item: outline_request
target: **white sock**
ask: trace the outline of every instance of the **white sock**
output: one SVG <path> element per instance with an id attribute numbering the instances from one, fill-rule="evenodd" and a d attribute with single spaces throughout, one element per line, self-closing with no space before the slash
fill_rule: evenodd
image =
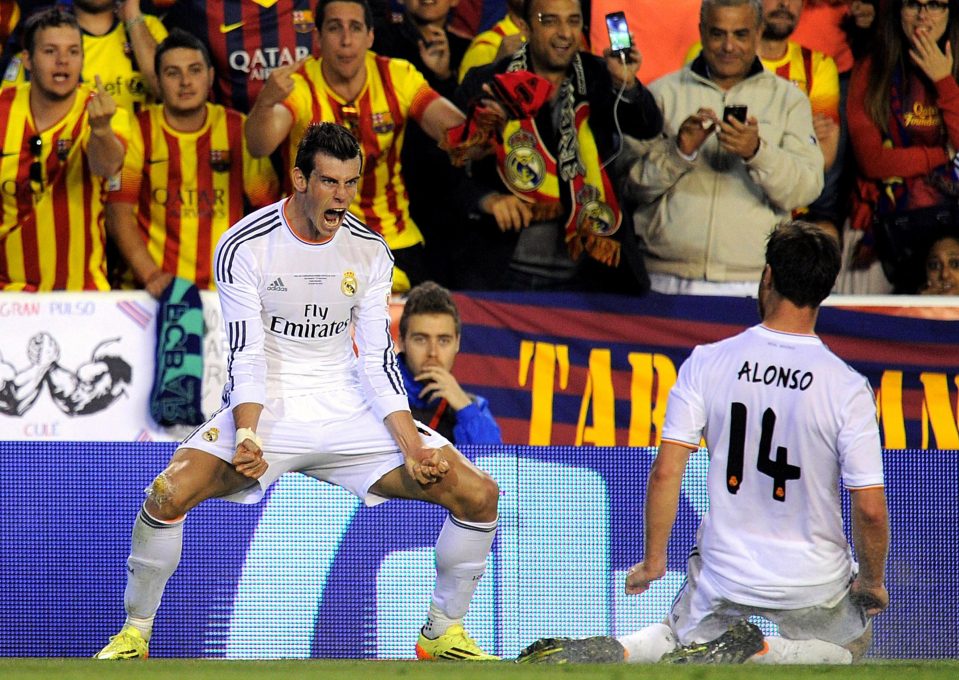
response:
<path id="1" fill-rule="evenodd" d="M 659 623 L 648 626 L 628 635 L 616 639 L 624 646 L 628 654 L 626 661 L 630 663 L 656 663 L 667 653 L 673 651 L 679 646 L 678 641 L 669 626 L 663 623 Z"/>
<path id="2" fill-rule="evenodd" d="M 765 637 L 766 649 L 750 658 L 748 662 L 763 664 L 777 664 L 781 665 L 800 664 L 822 664 L 847 665 L 852 663 L 852 655 L 850 651 L 836 644 L 816 639 L 804 640 L 793 640 L 780 637 Z"/>
<path id="3" fill-rule="evenodd" d="M 140 509 L 133 528 L 131 552 L 127 561 L 128 575 L 124 598 L 124 604 L 127 615 L 126 624 L 136 628 L 147 641 L 151 636 L 154 617 L 159 607 L 166 583 L 177 567 L 181 557 L 184 519 L 168 523 L 149 516 L 145 508 Z"/>
<path id="4" fill-rule="evenodd" d="M 427 621 L 422 633 L 431 640 L 439 637 L 452 625 L 459 623 L 465 615 L 477 585 L 484 572 L 487 558 L 494 540 L 497 521 L 485 523 L 464 521 L 448 515 L 441 530 L 435 548 L 437 577 Z"/>

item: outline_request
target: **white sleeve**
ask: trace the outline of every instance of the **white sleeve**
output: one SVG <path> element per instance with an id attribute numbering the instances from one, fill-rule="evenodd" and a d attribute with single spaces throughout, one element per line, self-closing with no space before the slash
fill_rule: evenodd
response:
<path id="1" fill-rule="evenodd" d="M 390 329 L 389 298 L 392 286 L 392 275 L 393 261 L 384 244 L 384 254 L 371 266 L 370 277 L 367 289 L 353 311 L 355 327 L 355 341 L 358 349 L 359 367 L 359 379 L 365 396 L 377 417 L 381 419 L 394 412 L 410 410 L 403 382 L 396 358 Z"/>
<path id="2" fill-rule="evenodd" d="M 858 376 L 862 381 L 852 396 L 841 408 L 842 422 L 837 445 L 840 467 L 844 485 L 848 488 L 858 488 L 884 485 L 881 442 L 878 425 L 876 404 L 872 389 L 864 377 Z"/>
<path id="3" fill-rule="evenodd" d="M 264 331 L 261 314 L 262 302 L 259 292 L 261 276 L 258 265 L 249 247 L 242 245 L 226 248 L 229 258 L 221 250 L 225 244 L 233 242 L 222 238 L 214 257 L 215 278 L 228 344 L 228 351 L 226 392 L 230 404 L 253 403 L 264 404 L 266 395 L 266 360 L 264 352 Z"/>
<path id="4" fill-rule="evenodd" d="M 663 428 L 662 438 L 698 447 L 706 424 L 706 408 L 702 390 L 698 383 L 699 368 L 703 350 L 697 346 L 680 368 L 676 380 L 669 394 Z"/>

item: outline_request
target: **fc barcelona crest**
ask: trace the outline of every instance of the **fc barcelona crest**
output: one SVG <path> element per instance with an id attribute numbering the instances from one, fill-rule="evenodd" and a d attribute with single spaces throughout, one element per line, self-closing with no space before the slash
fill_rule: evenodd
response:
<path id="1" fill-rule="evenodd" d="M 315 25 L 313 11 L 306 9 L 308 10 L 295 10 L 293 13 L 293 23 L 294 29 L 297 33 L 306 34 L 311 33 L 314 29 Z"/>
<path id="2" fill-rule="evenodd" d="M 374 132 L 378 134 L 387 134 L 393 131 L 395 126 L 391 115 L 388 111 L 381 113 L 373 113 L 372 118 L 372 127 Z"/>
<path id="3" fill-rule="evenodd" d="M 229 149 L 219 150 L 214 149 L 210 151 L 210 165 L 213 170 L 217 172 L 225 172 L 229 170 L 230 166 L 231 157 Z"/>
<path id="4" fill-rule="evenodd" d="M 56 154 L 58 159 L 62 162 L 67 160 L 70 151 L 72 147 L 73 141 L 72 139 L 58 139 L 56 145 Z"/>

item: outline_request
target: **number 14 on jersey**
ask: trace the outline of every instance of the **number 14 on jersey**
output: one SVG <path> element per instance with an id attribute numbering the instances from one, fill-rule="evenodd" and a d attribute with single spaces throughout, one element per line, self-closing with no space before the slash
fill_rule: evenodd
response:
<path id="1" fill-rule="evenodd" d="M 801 475 L 800 467 L 788 463 L 788 449 L 783 446 L 777 446 L 775 458 L 771 457 L 772 439 L 777 414 L 770 408 L 766 408 L 762 416 L 760 441 L 756 467 L 758 471 L 772 478 L 773 482 L 772 497 L 775 501 L 786 502 L 786 481 L 799 479 Z M 748 412 L 746 405 L 735 401 L 731 406 L 731 421 L 726 476 L 728 493 L 736 494 L 742 484 L 744 471 L 745 446 Z"/>

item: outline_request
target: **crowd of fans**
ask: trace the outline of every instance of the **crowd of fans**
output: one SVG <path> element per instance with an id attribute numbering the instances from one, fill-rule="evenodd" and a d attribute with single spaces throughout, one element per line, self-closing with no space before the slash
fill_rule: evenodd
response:
<path id="1" fill-rule="evenodd" d="M 952 294 L 959 229 L 959 0 L 430 0 L 277 0 L 270 2 L 231 0 L 75 0 L 69 5 L 1 0 L 0 185 L 0 290 L 95 290 L 140 286 L 158 298 L 175 276 L 209 288 L 212 250 L 221 234 L 242 215 L 289 192 L 289 170 L 297 143 L 311 121 L 336 121 L 352 130 L 363 148 L 364 166 L 352 212 L 386 239 L 395 254 L 394 293 L 431 279 L 453 289 L 566 290 L 641 293 L 754 294 L 768 234 L 789 217 L 800 216 L 834 233 L 844 249 L 838 292 Z M 605 15 L 624 10 L 635 47 L 610 53 Z"/>

